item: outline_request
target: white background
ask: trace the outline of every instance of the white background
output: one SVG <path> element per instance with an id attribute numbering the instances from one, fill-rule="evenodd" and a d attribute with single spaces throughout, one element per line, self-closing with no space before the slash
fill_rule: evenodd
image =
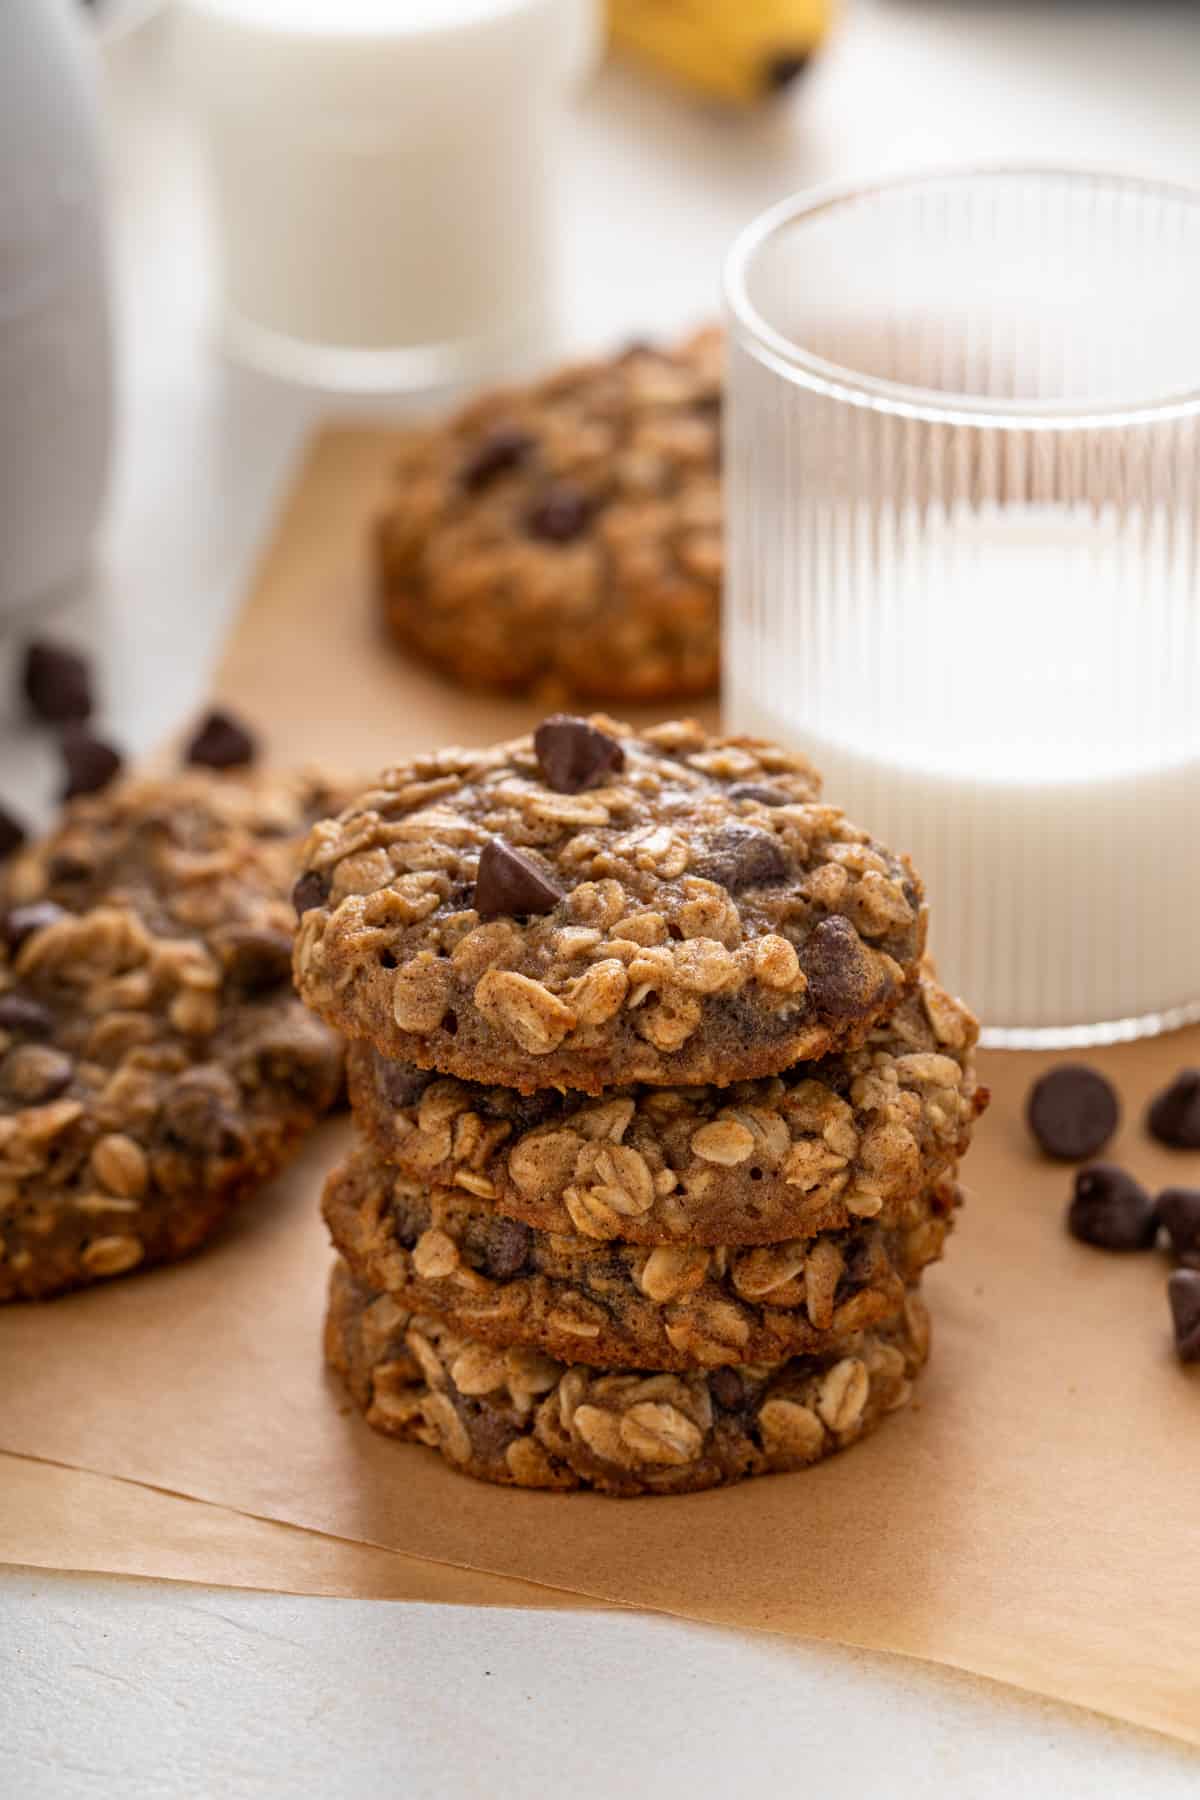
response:
<path id="1" fill-rule="evenodd" d="M 621 1614 L 539 1614 L 292 1598 L 0 1570 L 0 1792 L 17 1796 L 491 1795 L 732 1794 L 751 1789 L 914 1796 L 1181 1796 L 1198 1792 L 1200 1759 L 1160 1740 L 916 1663 Z M 765 204 L 808 182 L 978 156 L 1065 158 L 1200 181 L 1200 6 L 987 3 L 983 0 L 847 0 L 843 30 L 786 105 L 766 117 L 725 119 L 615 70 L 598 80 L 573 123 L 565 160 L 571 341 L 588 346 L 698 321 L 715 309 L 720 255 L 736 229 Z M 123 399 L 117 476 L 97 574 L 66 619 L 101 655 L 107 723 L 132 752 L 148 748 L 201 700 L 213 656 L 305 435 L 330 402 L 226 368 L 207 333 L 211 282 L 199 188 L 187 132 L 163 75 L 162 29 L 151 26 L 106 51 Z M 0 740 L 0 796 L 32 812 L 53 792 L 53 764 L 43 743 L 12 726 Z"/>

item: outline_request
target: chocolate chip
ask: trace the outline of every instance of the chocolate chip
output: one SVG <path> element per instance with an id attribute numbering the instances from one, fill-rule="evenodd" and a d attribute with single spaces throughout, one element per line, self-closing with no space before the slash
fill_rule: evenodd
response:
<path id="1" fill-rule="evenodd" d="M 484 1272 L 495 1280 L 513 1279 L 524 1267 L 528 1257 L 532 1233 L 529 1227 L 517 1221 L 503 1218 L 493 1218 L 487 1223 L 481 1250 Z"/>
<path id="2" fill-rule="evenodd" d="M 292 889 L 292 899 L 298 918 L 302 918 L 305 912 L 324 905 L 330 894 L 330 881 L 326 875 L 316 870 L 307 870 L 299 878 Z"/>
<path id="3" fill-rule="evenodd" d="M 229 1108 L 231 1095 L 227 1093 L 223 1082 L 208 1077 L 202 1069 L 178 1078 L 162 1104 L 162 1123 L 169 1138 L 187 1150 L 207 1154 L 236 1155 L 241 1145 L 243 1136 Z"/>
<path id="4" fill-rule="evenodd" d="M 557 713 L 543 721 L 534 733 L 534 747 L 540 771 L 547 785 L 557 793 L 577 793 L 606 780 L 608 776 L 624 768 L 625 756 L 620 741 L 581 718 Z"/>
<path id="5" fill-rule="evenodd" d="M 881 979 L 853 926 L 843 916 L 835 915 L 821 921 L 809 937 L 801 953 L 800 960 L 808 981 L 810 997 L 820 1014 L 835 1019 L 851 1019 L 865 1016 L 879 1000 Z"/>
<path id="6" fill-rule="evenodd" d="M 807 69 L 811 61 L 811 53 L 804 51 L 783 51 L 770 56 L 763 70 L 764 86 L 769 93 L 780 93 L 792 85 Z"/>
<path id="7" fill-rule="evenodd" d="M 15 955 L 27 939 L 39 931 L 46 929 L 68 916 L 66 910 L 53 901 L 43 900 L 12 908 L 5 916 L 3 922 L 3 937 L 11 953 Z"/>
<path id="8" fill-rule="evenodd" d="M 10 993 L 0 996 L 0 1030 L 26 1037 L 41 1038 L 49 1035 L 53 1031 L 54 1019 L 48 1008 L 20 994 Z"/>
<path id="9" fill-rule="evenodd" d="M 1077 1162 L 1096 1155 L 1109 1142 L 1119 1123 L 1120 1110 L 1116 1093 L 1106 1077 L 1086 1065 L 1065 1063 L 1049 1070 L 1030 1088 L 1025 1115 L 1030 1130 L 1046 1156 Z"/>
<path id="10" fill-rule="evenodd" d="M 726 1365 L 711 1371 L 709 1375 L 709 1385 L 712 1396 L 724 1410 L 734 1412 L 741 1409 L 745 1402 L 745 1391 L 742 1379 L 736 1370 Z"/>
<path id="11" fill-rule="evenodd" d="M 517 1427 L 492 1405 L 479 1401 L 470 1401 L 459 1398 L 454 1403 L 467 1430 L 475 1457 L 482 1463 L 504 1465 L 504 1454 L 508 1445 L 518 1434 Z"/>
<path id="12" fill-rule="evenodd" d="M 188 764 L 220 769 L 247 766 L 254 762 L 257 752 L 257 740 L 238 719 L 224 709 L 211 709 L 203 719 L 185 748 L 184 759 Z"/>
<path id="13" fill-rule="evenodd" d="M 59 743 L 64 769 L 64 781 L 60 795 L 63 801 L 100 791 L 110 784 L 122 767 L 122 756 L 113 746 L 92 734 L 85 726 L 77 725 L 65 730 Z"/>
<path id="14" fill-rule="evenodd" d="M 710 838 L 695 866 L 695 872 L 735 893 L 748 888 L 772 885 L 784 880 L 788 873 L 788 862 L 782 846 L 773 834 L 760 828 L 740 823 L 731 823 L 723 827 Z"/>
<path id="15" fill-rule="evenodd" d="M 74 1059 L 59 1050 L 45 1045 L 25 1044 L 13 1049 L 0 1067 L 0 1086 L 8 1096 L 21 1105 L 41 1105 L 57 1097 L 69 1086 L 75 1071 Z"/>
<path id="16" fill-rule="evenodd" d="M 376 1056 L 375 1061 L 375 1076 L 377 1088 L 383 1099 L 393 1108 L 404 1109 L 416 1106 L 434 1077 L 430 1072 L 419 1070 L 408 1064 Z"/>
<path id="17" fill-rule="evenodd" d="M 727 791 L 729 798 L 735 800 L 750 800 L 772 807 L 787 803 L 787 796 L 780 790 L 774 787 L 758 783 L 738 783 L 732 785 Z"/>
<path id="18" fill-rule="evenodd" d="M 1180 1360 L 1187 1363 L 1200 1361 L 1200 1272 L 1192 1269 L 1175 1270 L 1169 1277 L 1167 1289 L 1175 1336 L 1175 1347 Z"/>
<path id="19" fill-rule="evenodd" d="M 39 640 L 28 644 L 25 656 L 22 684 L 25 695 L 34 714 L 44 721 L 57 724 L 86 721 L 91 715 L 93 704 L 89 661 L 83 654 L 67 646 L 48 640 Z"/>
<path id="20" fill-rule="evenodd" d="M 562 897 L 545 877 L 535 862 L 497 837 L 491 837 L 485 844 L 479 858 L 474 894 L 474 905 L 481 918 L 511 915 L 543 914 L 552 911 Z"/>
<path id="21" fill-rule="evenodd" d="M 247 994 L 264 993 L 290 981 L 292 970 L 292 941 L 288 934 L 279 930 L 262 927 L 231 927 L 219 936 L 218 945 L 228 980 Z"/>
<path id="22" fill-rule="evenodd" d="M 1075 1176 L 1074 1195 L 1067 1213 L 1068 1230 L 1079 1240 L 1099 1248 L 1116 1251 L 1136 1251 L 1152 1247 L 1157 1233 L 1157 1214 L 1151 1197 L 1133 1177 L 1115 1164 L 1096 1163 L 1082 1170 Z"/>
<path id="23" fill-rule="evenodd" d="M 301 1102 L 320 1111 L 334 1104 L 342 1081 L 342 1058 L 338 1042 L 320 1022 L 298 1007 L 270 1008 L 270 1016 L 262 1025 L 253 1045 L 253 1063 L 259 1086 L 271 1090 L 284 1090 Z M 226 1119 L 231 1117 L 232 1108 L 227 1106 Z"/>
<path id="24" fill-rule="evenodd" d="M 526 516 L 526 526 L 532 537 L 555 543 L 566 543 L 574 540 L 584 531 L 591 516 L 592 506 L 591 500 L 582 490 L 568 483 L 559 483 L 546 491 L 533 505 Z"/>
<path id="25" fill-rule="evenodd" d="M 1157 1207 L 1158 1216 L 1168 1235 L 1171 1250 L 1177 1260 L 1200 1269 L 1200 1190 L 1173 1188 L 1164 1191 L 1158 1196 Z"/>
<path id="26" fill-rule="evenodd" d="M 1200 1069 L 1187 1069 L 1180 1072 L 1165 1090 L 1153 1100 L 1147 1116 L 1147 1126 L 1151 1134 L 1168 1147 L 1193 1150 L 1200 1149 Z"/>
<path id="27" fill-rule="evenodd" d="M 521 465 L 536 445 L 536 439 L 532 434 L 518 427 L 505 426 L 494 429 L 483 439 L 464 463 L 460 475 L 461 484 L 469 491 L 475 492 L 487 486 L 495 476 L 509 471 Z"/>
<path id="28" fill-rule="evenodd" d="M 0 860 L 4 860 L 18 850 L 27 839 L 27 830 L 20 820 L 6 809 L 0 806 Z"/>

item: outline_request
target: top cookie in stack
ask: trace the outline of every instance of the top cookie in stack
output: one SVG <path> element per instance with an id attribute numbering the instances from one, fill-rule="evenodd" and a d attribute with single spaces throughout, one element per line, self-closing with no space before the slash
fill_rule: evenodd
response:
<path id="1" fill-rule="evenodd" d="M 623 1082 L 728 1084 L 854 1047 L 894 1008 L 919 968 L 927 929 L 922 887 L 912 867 L 819 800 L 819 779 L 805 759 L 756 739 L 710 739 L 692 722 L 666 724 L 638 736 L 607 719 L 556 716 L 532 736 L 485 750 L 447 750 L 396 767 L 352 808 L 311 832 L 297 889 L 296 975 L 304 1000 L 345 1035 L 424 1068 L 526 1092 L 559 1085 L 595 1094 Z"/>

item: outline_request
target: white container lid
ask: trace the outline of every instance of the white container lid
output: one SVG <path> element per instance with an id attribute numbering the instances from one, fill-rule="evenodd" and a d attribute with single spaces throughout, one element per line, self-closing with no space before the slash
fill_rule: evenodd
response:
<path id="1" fill-rule="evenodd" d="M 590 69 L 599 51 L 600 25 L 598 0 L 181 0 L 177 20 L 176 55 L 181 76 L 191 94 L 208 107 L 277 114 L 302 136 L 336 132 L 410 140 L 448 129 L 469 133 L 474 122 L 574 84 Z"/>

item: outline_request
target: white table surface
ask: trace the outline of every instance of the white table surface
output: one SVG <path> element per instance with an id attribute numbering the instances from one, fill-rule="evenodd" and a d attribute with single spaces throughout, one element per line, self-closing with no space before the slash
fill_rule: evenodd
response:
<path id="1" fill-rule="evenodd" d="M 904 1659 L 739 1634 L 644 1615 L 511 1612 L 287 1597 L 0 1568 L 0 1793 L 34 1796 L 535 1795 L 560 1786 L 580 1798 L 627 1792 L 730 1794 L 752 1787 L 912 1796 L 1136 1796 L 1151 1800 L 1197 1793 L 1200 1759 L 1163 1740 Z M 733 121 L 679 101 L 624 73 L 605 73 L 575 119 L 568 149 L 570 335 L 581 346 L 698 320 L 714 309 L 719 255 L 738 226 L 767 202 L 810 182 L 969 157 L 1064 158 L 1200 180 L 1200 7 L 1146 3 L 992 5 L 966 0 L 847 0 L 844 30 L 788 105 L 772 117 Z M 331 402 L 228 368 L 209 337 L 209 267 L 191 143 L 164 78 L 161 23 L 107 51 L 123 400 L 118 472 L 97 575 L 63 617 L 100 655 L 108 720 L 132 752 L 147 748 L 200 702 L 213 656 L 305 435 Z M 53 764 L 44 742 L 11 726 L 0 738 L 0 797 L 34 811 L 53 791 Z"/>

